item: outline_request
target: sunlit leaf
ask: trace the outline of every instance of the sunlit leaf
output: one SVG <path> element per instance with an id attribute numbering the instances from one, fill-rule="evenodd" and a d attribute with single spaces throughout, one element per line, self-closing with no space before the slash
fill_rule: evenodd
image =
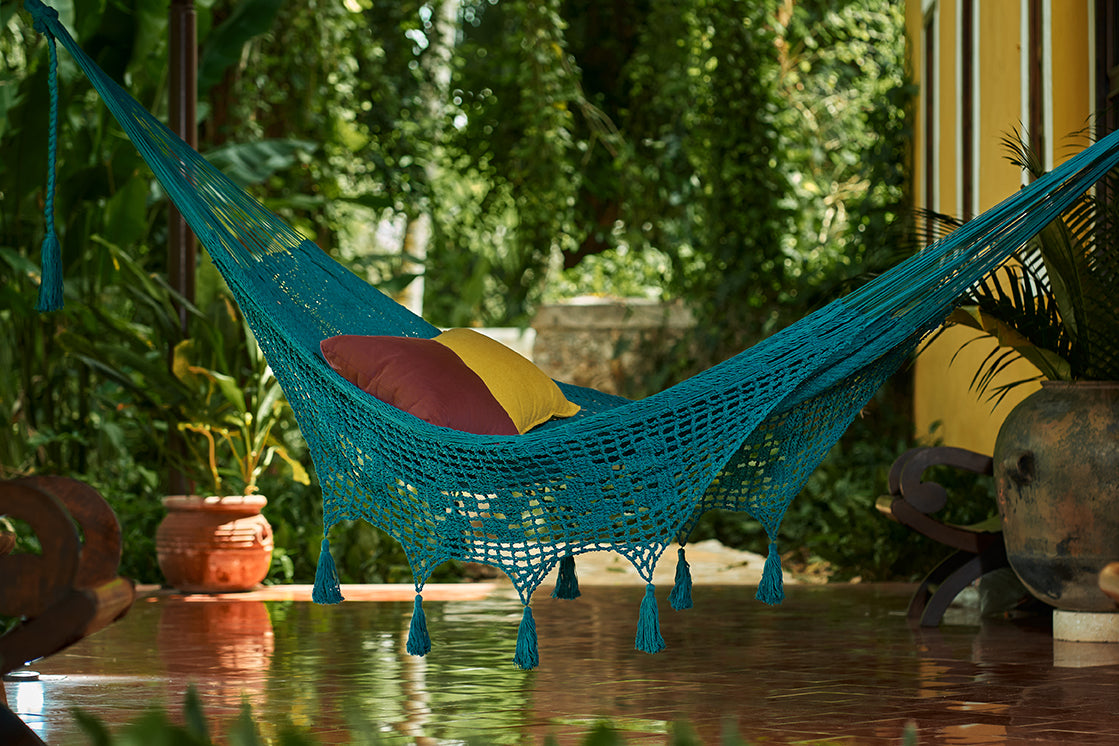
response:
<path id="1" fill-rule="evenodd" d="M 204 153 L 207 160 L 240 186 L 245 187 L 261 183 L 274 174 L 290 168 L 299 162 L 300 156 L 312 156 L 320 146 L 311 141 L 288 139 L 279 139 L 247 143 L 230 144 Z"/>
<path id="2" fill-rule="evenodd" d="M 1001 320 L 972 306 L 959 308 L 950 317 L 949 322 L 976 329 L 994 337 L 1000 346 L 1011 349 L 1033 364 L 1051 380 L 1067 380 L 1070 374 L 1069 362 L 1055 352 L 1038 347 L 1021 333 Z M 984 386 L 978 388 L 983 391 Z"/>

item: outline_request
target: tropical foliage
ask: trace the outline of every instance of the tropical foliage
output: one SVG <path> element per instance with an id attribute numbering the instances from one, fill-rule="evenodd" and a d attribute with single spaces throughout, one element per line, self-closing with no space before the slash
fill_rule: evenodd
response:
<path id="1" fill-rule="evenodd" d="M 204 493 L 213 495 L 252 494 L 258 490 L 258 479 L 276 456 L 288 464 L 293 481 L 307 486 L 310 482 L 307 471 L 273 432 L 288 414 L 282 390 L 246 325 L 243 331 L 251 374 L 241 380 L 223 372 L 227 367 L 221 364 L 208 367 L 198 364 L 193 358 L 197 350 L 206 346 L 194 338 L 183 339 L 173 349 L 172 372 L 189 391 L 184 398 L 188 408 L 178 419 L 179 432 L 200 436 L 201 443 L 187 437 L 189 447 L 179 468 L 189 471 L 205 466 L 205 481 Z M 228 305 L 227 315 L 234 318 L 236 311 Z M 210 349 L 219 351 L 222 345 L 211 342 Z"/>
<path id="2" fill-rule="evenodd" d="M 182 341 L 177 303 L 185 308 L 196 358 L 244 387 L 255 371 L 239 322 L 227 323 L 212 312 L 223 290 L 211 274 L 200 273 L 197 305 L 178 297 L 165 281 L 166 200 L 152 185 L 150 172 L 68 59 L 60 60 L 60 131 L 56 212 L 66 279 L 67 306 L 61 312 L 41 316 L 34 309 L 38 281 L 37 250 L 43 234 L 42 204 L 46 179 L 47 67 L 44 41 L 16 12 L 13 2 L 2 9 L 0 122 L 0 277 L 4 302 L 0 311 L 0 333 L 7 342 L 0 349 L 0 410 L 6 427 L 0 442 L 0 477 L 10 477 L 32 472 L 61 473 L 85 479 L 106 495 L 122 520 L 126 545 L 122 572 L 139 580 L 157 580 L 152 539 L 162 514 L 159 499 L 176 452 L 168 446 L 180 422 L 196 421 L 201 399 L 171 366 L 171 350 Z M 167 7 L 145 2 L 69 3 L 55 3 L 63 20 L 95 59 L 156 113 L 166 109 L 165 65 L 151 62 L 166 59 Z M 240 183 L 257 183 L 296 163 L 306 145 L 285 140 L 267 140 L 244 144 L 229 143 L 215 156 Z M 217 23 L 209 8 L 199 9 L 204 49 L 216 49 L 207 39 L 233 39 L 237 50 L 218 56 L 238 60 L 245 16 L 231 16 L 230 24 Z M 204 460 L 186 463 L 199 478 L 207 473 Z M 268 8 L 259 2 L 252 26 Z M 283 430 L 295 432 L 293 420 L 287 415 Z M 287 445 L 298 455 L 301 441 Z"/>
<path id="3" fill-rule="evenodd" d="M 900 5 L 889 0 L 787 0 L 743 3 L 726 0 L 456 0 L 196 0 L 200 47 L 200 146 L 220 167 L 350 267 L 395 294 L 422 276 L 425 315 L 443 325 L 528 323 L 539 300 L 586 292 L 650 294 L 687 300 L 700 320 L 696 339 L 667 355 L 641 384 L 652 388 L 723 357 L 800 314 L 841 283 L 876 266 L 878 238 L 901 211 L 906 116 Z M 151 543 L 169 468 L 176 466 L 200 483 L 234 478 L 267 494 L 278 547 L 274 578 L 305 580 L 312 574 L 320 536 L 318 489 L 298 480 L 310 464 L 297 429 L 215 273 L 200 264 L 195 301 L 178 298 L 164 280 L 167 204 L 142 162 L 64 54 L 60 66 L 62 114 L 56 206 L 66 279 L 66 309 L 44 317 L 34 311 L 45 177 L 48 67 L 45 44 L 13 2 L 0 9 L 0 335 L 9 342 L 0 348 L 0 476 L 55 471 L 85 478 L 110 498 L 126 529 L 125 575 L 156 580 Z M 154 112 L 167 111 L 167 0 L 51 0 L 85 49 Z M 338 528 L 331 537 L 342 580 L 397 581 L 410 575 L 400 548 L 366 524 Z M 171 445 L 178 435 L 201 456 L 183 463 Z M 868 562 L 864 543 L 837 561 Z M 820 500 L 848 502 L 825 482 Z M 179 307 L 186 309 L 190 343 L 180 332 Z M 847 518 L 837 515 L 823 528 L 835 532 Z"/>
<path id="4" fill-rule="evenodd" d="M 82 710 L 75 710 L 75 720 L 90 742 L 105 746 L 210 746 L 222 742 L 242 746 L 260 746 L 274 741 L 262 736 L 260 724 L 247 699 L 243 702 L 239 714 L 228 726 L 223 738 L 215 738 L 213 721 L 207 717 L 197 690 L 191 685 L 184 698 L 181 716 L 174 719 L 163 709 L 152 708 L 114 732 L 97 716 Z M 627 741 L 620 728 L 608 720 L 599 720 L 579 742 L 584 746 L 623 746 Z M 301 728 L 288 723 L 281 727 L 275 741 L 282 746 L 314 746 L 321 741 Z M 396 743 L 401 740 L 384 727 L 373 725 L 365 733 L 354 729 L 348 734 L 354 741 L 370 745 Z M 701 742 L 687 722 L 672 723 L 664 742 L 673 746 L 692 746 Z M 721 739 L 722 746 L 747 746 L 734 724 L 728 724 Z M 916 746 L 918 740 L 915 722 L 910 720 L 904 727 L 901 746 Z M 547 735 L 542 743 L 549 745 L 557 743 L 555 736 Z M 481 742 L 468 736 L 461 741 L 468 744 Z"/>
<path id="5" fill-rule="evenodd" d="M 986 390 L 1008 364 L 1021 356 L 1038 368 L 1038 378 L 1057 381 L 1096 380 L 1119 381 L 1119 307 L 1116 303 L 1114 286 L 1119 275 L 1119 255 L 1116 238 L 1119 227 L 1119 172 L 1113 170 L 1092 193 L 1085 194 L 1059 218 L 1051 223 L 1016 254 L 1017 261 L 1003 265 L 992 280 L 971 289 L 967 305 L 953 315 L 952 322 L 974 328 L 998 340 L 998 346 L 987 358 L 973 381 L 980 390 Z M 1017 134 L 1005 138 L 1011 161 L 1035 178 L 1045 173 L 1037 158 Z M 1022 380 L 991 386 L 991 395 L 998 399 Z"/>

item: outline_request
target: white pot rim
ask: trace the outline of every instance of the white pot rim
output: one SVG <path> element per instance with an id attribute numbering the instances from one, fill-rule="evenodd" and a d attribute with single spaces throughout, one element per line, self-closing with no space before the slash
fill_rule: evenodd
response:
<path id="1" fill-rule="evenodd" d="M 218 510 L 259 510 L 267 504 L 267 500 L 263 495 L 254 494 L 250 495 L 205 496 L 197 495 L 175 495 L 162 498 L 162 505 L 169 510 L 197 510 L 201 509 Z"/>

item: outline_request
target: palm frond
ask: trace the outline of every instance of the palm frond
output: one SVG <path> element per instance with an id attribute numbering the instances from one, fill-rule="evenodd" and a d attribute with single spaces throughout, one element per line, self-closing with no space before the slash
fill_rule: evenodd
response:
<path id="1" fill-rule="evenodd" d="M 1092 193 L 1087 193 L 1016 252 L 1015 260 L 999 268 L 990 278 L 968 290 L 965 306 L 951 317 L 950 322 L 972 327 L 997 340 L 1001 350 L 988 355 L 973 378 L 972 386 L 1001 400 L 1011 388 L 1026 381 L 995 385 L 999 376 L 1017 353 L 1034 364 L 1046 378 L 1064 380 L 1119 380 L 1119 222 L 1119 169 L 1108 174 Z M 1044 173 L 1041 162 L 1016 129 L 1002 139 L 1011 162 L 1036 178 Z M 953 221 L 940 218 L 938 225 L 951 226 Z"/>

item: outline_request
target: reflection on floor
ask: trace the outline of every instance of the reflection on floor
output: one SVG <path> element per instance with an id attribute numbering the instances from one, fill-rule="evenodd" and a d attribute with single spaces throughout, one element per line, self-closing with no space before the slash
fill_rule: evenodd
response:
<path id="1" fill-rule="evenodd" d="M 585 587 L 578 601 L 555 601 L 542 591 L 533 605 L 540 640 L 540 669 L 523 673 L 511 665 L 521 611 L 512 593 L 498 585 L 483 599 L 424 600 L 434 650 L 424 659 L 407 656 L 404 646 L 412 608 L 411 600 L 347 602 L 325 608 L 281 594 L 215 598 L 159 595 L 139 600 L 127 618 L 57 656 L 35 664 L 41 680 L 5 684 L 9 704 L 51 744 L 84 743 L 69 712 L 81 707 L 116 727 L 157 703 L 177 712 L 188 684 L 196 685 L 218 733 L 248 698 L 265 735 L 274 735 L 286 720 L 313 731 L 321 743 L 363 743 L 374 732 L 387 743 L 442 743 L 472 737 L 483 743 L 538 743 L 551 733 L 561 743 L 577 743 L 599 720 L 610 720 L 629 743 L 663 743 L 673 721 L 686 721 L 705 743 L 717 743 L 728 723 L 751 743 L 897 744 L 907 722 L 915 723 L 921 744 L 1038 743 L 1119 744 L 1119 652 L 1114 645 L 1067 643 L 1055 648 L 1046 618 L 943 626 L 937 630 L 913 629 L 903 617 L 910 586 L 886 585 L 791 586 L 785 604 L 771 608 L 753 600 L 753 588 L 696 586 L 692 611 L 672 612 L 660 589 L 660 620 L 668 648 L 654 657 L 632 649 L 641 587 Z"/>

